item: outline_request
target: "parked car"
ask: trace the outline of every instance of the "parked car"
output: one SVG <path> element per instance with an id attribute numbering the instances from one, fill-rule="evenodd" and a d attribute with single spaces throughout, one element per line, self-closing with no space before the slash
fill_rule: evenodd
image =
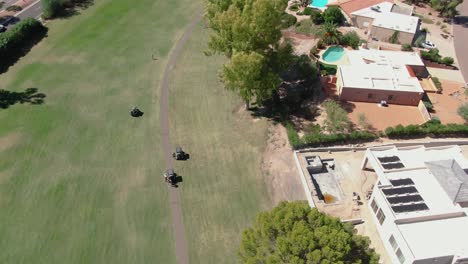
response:
<path id="1" fill-rule="evenodd" d="M 7 31 L 6 30 L 6 27 L 5 26 L 0 24 L 0 33 L 3 32 Z"/>
<path id="2" fill-rule="evenodd" d="M 433 43 L 430 41 L 427 40 L 423 42 L 422 41 L 421 45 L 423 48 L 430 49 L 435 49 L 437 46 Z"/>

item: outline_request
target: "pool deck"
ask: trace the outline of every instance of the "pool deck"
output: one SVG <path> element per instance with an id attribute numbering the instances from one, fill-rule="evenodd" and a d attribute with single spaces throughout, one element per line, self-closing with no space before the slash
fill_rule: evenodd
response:
<path id="1" fill-rule="evenodd" d="M 334 46 L 330 46 L 326 48 L 328 49 L 321 50 L 318 54 L 319 56 L 319 61 L 324 63 L 326 64 L 339 66 L 340 65 L 349 65 L 350 63 L 348 58 L 347 53 L 348 48 L 343 47 L 344 51 L 344 53 L 342 57 L 338 60 L 333 62 L 328 62 L 324 60 L 323 59 L 323 54 L 330 48 Z"/>

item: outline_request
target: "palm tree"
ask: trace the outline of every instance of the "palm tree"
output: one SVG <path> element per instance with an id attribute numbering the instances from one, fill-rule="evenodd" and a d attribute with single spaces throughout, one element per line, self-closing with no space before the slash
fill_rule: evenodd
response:
<path id="1" fill-rule="evenodd" d="M 325 44 L 330 45 L 340 44 L 341 33 L 342 32 L 338 31 L 337 24 L 330 22 L 325 22 L 321 27 L 318 33 L 318 34 L 321 38 Z"/>

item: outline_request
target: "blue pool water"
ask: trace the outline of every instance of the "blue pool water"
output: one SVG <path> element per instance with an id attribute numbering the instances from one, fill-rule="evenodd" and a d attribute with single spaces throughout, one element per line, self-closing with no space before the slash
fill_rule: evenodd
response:
<path id="1" fill-rule="evenodd" d="M 312 0 L 312 3 L 309 5 L 312 7 L 321 8 L 325 8 L 328 3 L 328 0 Z"/>
<path id="2" fill-rule="evenodd" d="M 328 48 L 322 56 L 323 60 L 327 62 L 334 62 L 340 60 L 344 54 L 344 52 L 345 52 L 343 48 L 339 46 L 335 46 Z"/>

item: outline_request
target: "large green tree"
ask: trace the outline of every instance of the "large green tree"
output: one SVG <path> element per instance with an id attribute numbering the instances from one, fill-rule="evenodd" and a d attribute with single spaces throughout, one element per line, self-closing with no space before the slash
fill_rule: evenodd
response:
<path id="1" fill-rule="evenodd" d="M 274 264 L 278 263 L 305 264 L 317 264 L 378 263 L 379 257 L 369 246 L 369 238 L 356 235 L 352 225 L 343 224 L 340 220 L 321 213 L 316 209 L 311 209 L 306 202 L 283 202 L 271 211 L 259 213 L 253 226 L 243 231 L 239 253 L 239 262 L 251 264 L 263 263 Z"/>
<path id="2" fill-rule="evenodd" d="M 319 37 L 322 39 L 325 44 L 330 45 L 335 45 L 340 44 L 341 36 L 342 38 L 342 34 L 339 30 L 338 31 L 337 24 L 330 22 L 325 22 L 321 27 L 318 33 Z"/>
<path id="3" fill-rule="evenodd" d="M 277 88 L 280 83 L 279 77 L 268 67 L 267 62 L 264 56 L 256 52 L 248 53 L 241 52 L 234 54 L 229 63 L 224 65 L 221 78 L 227 89 L 235 91 L 243 98 L 246 103 L 246 108 L 249 108 L 249 102 L 254 98 L 261 100 L 271 97 L 272 94 Z"/>
<path id="4" fill-rule="evenodd" d="M 431 0 L 430 3 L 433 8 L 440 12 L 441 16 L 451 18 L 455 17 L 458 13 L 456 9 L 458 8 L 456 7 L 464 1 L 462 0 Z"/>
<path id="5" fill-rule="evenodd" d="M 280 41 L 285 9 L 287 5 L 287 0 L 207 0 L 207 11 L 205 17 L 213 31 L 208 44 L 210 52 L 223 54 L 231 60 L 222 70 L 222 80 L 228 89 L 237 91 L 247 103 L 254 99 L 258 102 L 270 98 L 280 83 L 279 73 L 285 69 L 291 60 L 292 48 L 288 45 L 281 45 Z M 247 72 L 240 72 L 247 69 Z"/>

